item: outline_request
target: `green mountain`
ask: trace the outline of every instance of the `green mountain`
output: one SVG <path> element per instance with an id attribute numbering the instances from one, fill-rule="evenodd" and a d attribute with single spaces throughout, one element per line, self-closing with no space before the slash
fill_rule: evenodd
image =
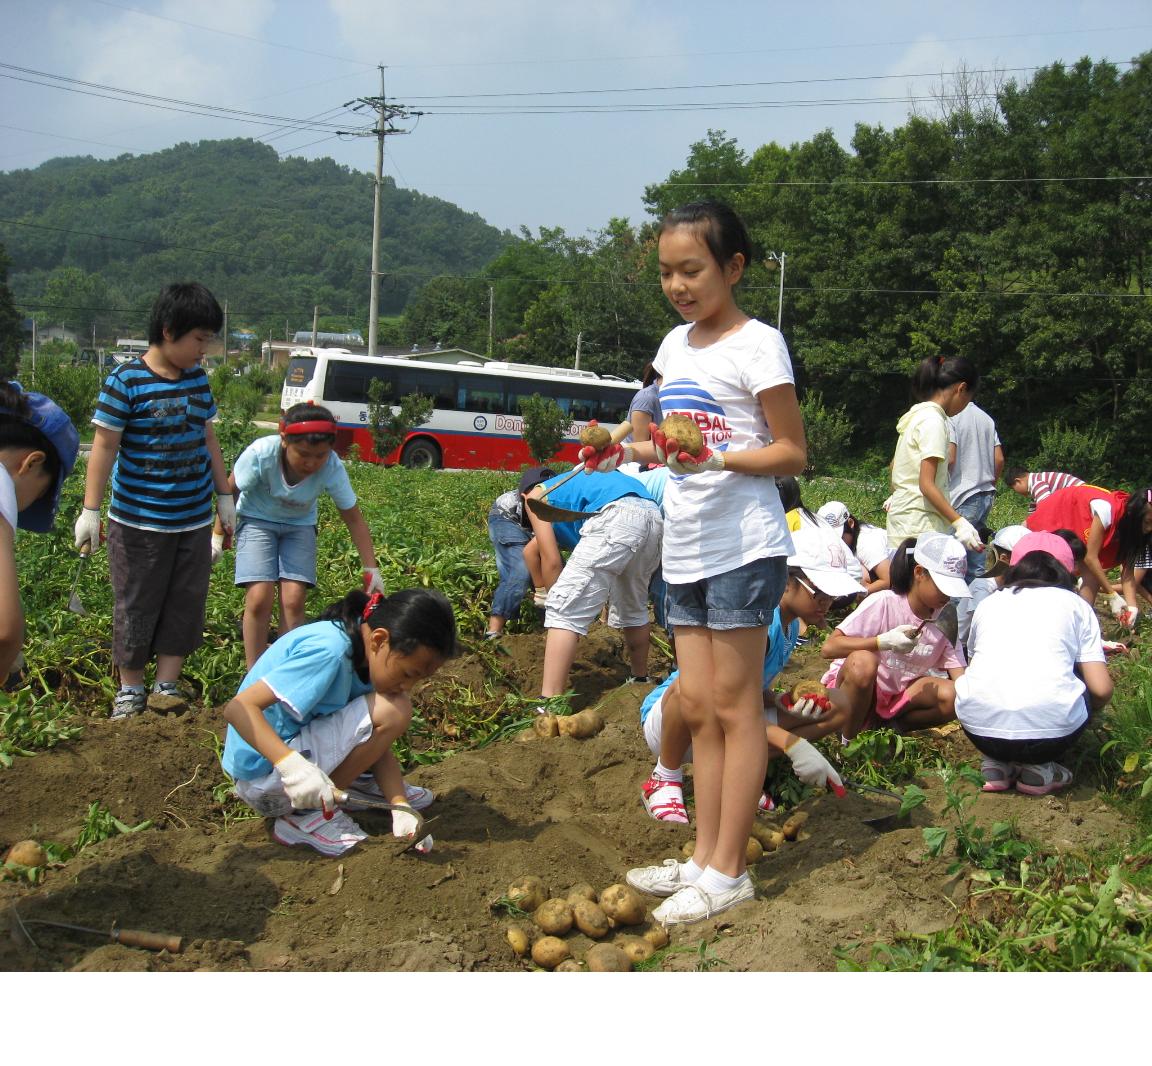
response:
<path id="1" fill-rule="evenodd" d="M 101 331 L 133 327 L 162 284 L 174 280 L 200 279 L 228 304 L 234 322 L 282 331 L 286 317 L 296 329 L 310 325 L 312 307 L 366 327 L 373 202 L 373 178 L 327 159 L 280 158 L 272 147 L 245 139 L 180 144 L 157 153 L 99 161 L 91 157 L 56 158 L 34 169 L 0 173 L 0 240 L 11 260 L 9 283 L 19 304 L 86 332 L 98 320 Z M 383 181 L 381 255 L 381 314 L 400 312 L 412 291 L 432 275 L 475 273 L 500 252 L 513 238 L 444 200 L 401 189 L 387 177 Z"/>

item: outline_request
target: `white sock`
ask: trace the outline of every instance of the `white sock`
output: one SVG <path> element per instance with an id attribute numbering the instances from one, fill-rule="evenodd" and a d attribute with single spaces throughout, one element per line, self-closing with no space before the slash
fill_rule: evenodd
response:
<path id="1" fill-rule="evenodd" d="M 697 882 L 704 872 L 691 858 L 680 865 L 680 882 L 684 884 L 693 884 Z"/>
<path id="2" fill-rule="evenodd" d="M 683 772 L 682 768 L 672 769 L 667 769 L 658 758 L 656 766 L 651 775 L 655 779 L 669 782 L 682 783 L 683 779 Z"/>
<path id="3" fill-rule="evenodd" d="M 736 888 L 749 876 L 746 871 L 738 877 L 733 878 L 718 871 L 708 866 L 694 883 L 704 891 L 712 893 L 727 892 Z"/>

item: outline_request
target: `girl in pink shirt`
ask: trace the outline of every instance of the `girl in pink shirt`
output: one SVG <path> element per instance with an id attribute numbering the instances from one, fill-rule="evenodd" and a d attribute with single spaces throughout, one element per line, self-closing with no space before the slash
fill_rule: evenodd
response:
<path id="1" fill-rule="evenodd" d="M 966 553 L 960 541 L 944 533 L 930 532 L 902 541 L 890 563 L 891 588 L 869 596 L 824 642 L 822 656 L 834 660 L 821 681 L 846 693 L 851 710 L 843 735 L 850 739 L 862 730 L 888 724 L 903 731 L 940 725 L 955 718 L 955 679 L 964 672 L 966 662 L 962 654 L 929 620 L 938 615 L 951 597 L 968 597 Z"/>

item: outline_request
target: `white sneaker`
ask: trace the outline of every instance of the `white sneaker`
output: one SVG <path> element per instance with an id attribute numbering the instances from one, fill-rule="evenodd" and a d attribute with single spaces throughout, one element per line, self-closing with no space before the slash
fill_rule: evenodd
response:
<path id="1" fill-rule="evenodd" d="M 325 818 L 322 811 L 304 811 L 277 818 L 273 827 L 273 835 L 279 842 L 288 846 L 306 844 L 327 856 L 339 856 L 352 849 L 368 836 L 345 812 L 337 811 L 329 818 Z"/>
<path id="2" fill-rule="evenodd" d="M 652 911 L 652 917 L 663 925 L 696 923 L 718 914 L 738 904 L 754 899 L 754 887 L 750 878 L 745 876 L 735 888 L 723 892 L 709 893 L 694 884 L 683 887 Z"/>
<path id="3" fill-rule="evenodd" d="M 423 810 L 430 806 L 435 800 L 435 793 L 430 789 L 405 782 L 405 792 L 408 803 L 415 810 Z M 372 773 L 366 773 L 359 776 L 354 783 L 356 789 L 363 792 L 382 797 L 382 793 Z"/>
<path id="4" fill-rule="evenodd" d="M 637 890 L 656 896 L 672 896 L 686 886 L 686 882 L 681 881 L 681 869 L 683 864 L 674 859 L 666 859 L 662 864 L 633 869 L 626 874 L 626 882 Z"/>

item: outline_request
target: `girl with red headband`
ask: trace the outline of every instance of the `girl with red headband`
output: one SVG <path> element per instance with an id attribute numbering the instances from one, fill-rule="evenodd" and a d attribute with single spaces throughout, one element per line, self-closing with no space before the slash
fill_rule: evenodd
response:
<path id="1" fill-rule="evenodd" d="M 333 415 L 324 407 L 301 403 L 289 409 L 281 419 L 279 436 L 258 438 L 239 456 L 230 479 L 239 493 L 236 544 L 235 584 L 246 588 L 243 633 L 247 666 L 250 670 L 267 647 L 273 602 L 278 588 L 280 604 L 279 635 L 286 633 L 303 624 L 307 593 L 316 581 L 317 499 L 327 491 L 348 528 L 364 570 L 365 590 L 369 593 L 384 591 L 368 526 L 360 510 L 343 463 L 334 450 L 337 429 Z M 217 561 L 223 549 L 223 535 L 219 527 L 213 538 L 213 562 Z"/>
<path id="2" fill-rule="evenodd" d="M 272 835 L 284 845 L 305 844 L 326 855 L 338 856 L 355 847 L 368 835 L 337 805 L 340 793 L 354 784 L 358 791 L 380 795 L 390 803 L 411 808 L 392 811 L 394 837 L 412 837 L 418 821 L 412 811 L 426 808 L 435 798 L 430 790 L 405 784 L 392 744 L 407 730 L 413 712 L 410 691 L 418 683 L 432 676 L 456 651 L 456 624 L 449 600 L 438 591 L 418 587 L 385 595 L 354 591 L 328 608 L 318 621 L 294 629 L 268 648 L 242 681 L 238 695 L 223 708 L 228 727 L 221 763 L 234 782 L 236 794 L 259 814 L 275 819 Z M 432 849 L 430 835 L 416 846 L 423 853 Z"/>

